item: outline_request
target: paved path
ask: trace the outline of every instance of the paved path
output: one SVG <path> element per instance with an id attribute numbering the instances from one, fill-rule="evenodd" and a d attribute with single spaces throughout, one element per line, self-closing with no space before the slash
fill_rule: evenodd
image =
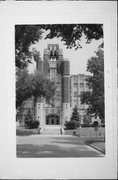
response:
<path id="1" fill-rule="evenodd" d="M 96 150 L 82 143 L 80 138 L 79 137 L 67 136 L 68 135 L 62 136 L 49 136 L 37 135 L 33 135 L 31 136 L 17 136 L 17 157 L 24 157 L 28 158 L 30 157 L 34 158 L 45 157 L 83 157 L 104 157 L 104 154 L 103 154 Z"/>

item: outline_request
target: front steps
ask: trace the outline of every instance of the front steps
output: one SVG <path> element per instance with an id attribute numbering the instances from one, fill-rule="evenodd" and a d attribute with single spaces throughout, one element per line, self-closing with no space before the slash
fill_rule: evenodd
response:
<path id="1" fill-rule="evenodd" d="M 46 126 L 41 130 L 40 134 L 45 135 L 59 135 L 64 134 L 64 130 L 60 127 L 62 126 L 51 125 L 50 126 Z"/>

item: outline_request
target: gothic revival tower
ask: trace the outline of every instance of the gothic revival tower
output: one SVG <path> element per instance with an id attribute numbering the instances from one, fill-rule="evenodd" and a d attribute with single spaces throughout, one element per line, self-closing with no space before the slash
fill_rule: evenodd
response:
<path id="1" fill-rule="evenodd" d="M 53 97 L 50 101 L 47 102 L 47 100 L 42 98 L 43 99 L 40 98 L 37 103 L 36 110 L 37 118 L 40 122 L 40 124 L 42 127 L 49 126 L 55 126 L 53 125 L 63 126 L 65 122 L 70 120 L 70 64 L 68 60 L 64 59 L 63 58 L 62 50 L 60 49 L 58 44 L 48 44 L 47 49 L 44 50 L 44 55 L 43 60 L 40 60 L 40 58 L 37 62 L 37 71 L 38 71 L 45 74 L 50 80 L 54 82 L 57 88 Z"/>

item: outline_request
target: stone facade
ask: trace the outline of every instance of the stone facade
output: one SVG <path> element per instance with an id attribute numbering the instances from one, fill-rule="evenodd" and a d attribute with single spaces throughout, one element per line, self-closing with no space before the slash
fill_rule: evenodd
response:
<path id="1" fill-rule="evenodd" d="M 70 101 L 71 112 L 72 114 L 72 109 L 76 106 L 77 106 L 79 114 L 81 119 L 81 123 L 83 123 L 83 118 L 86 114 L 87 105 L 85 104 L 81 104 L 80 97 L 80 96 L 82 93 L 87 91 L 87 92 L 91 91 L 91 90 L 87 84 L 86 80 L 89 76 L 83 74 L 79 74 L 77 75 L 71 75 L 70 80 L 70 90 L 71 88 Z"/>
<path id="2" fill-rule="evenodd" d="M 65 123 L 65 121 L 70 121 L 70 117 L 72 113 L 73 108 L 77 105 L 79 116 L 80 114 L 81 123 L 83 123 L 83 116 L 87 114 L 86 113 L 87 105 L 83 104 L 81 104 L 80 100 L 80 96 L 82 92 L 86 91 L 90 91 L 89 87 L 87 85 L 86 80 L 87 76 L 83 74 L 73 75 L 70 76 L 70 62 L 66 59 L 63 58 L 63 53 L 58 44 L 49 44 L 45 50 L 44 49 L 44 53 L 43 60 L 39 59 L 37 60 L 36 65 L 36 71 L 40 72 L 45 74 L 47 78 L 54 82 L 56 86 L 56 89 L 54 97 L 49 101 L 48 101 L 42 97 L 38 98 L 35 108 L 33 112 L 35 112 L 36 118 L 40 123 L 41 128 L 47 127 L 50 126 L 54 126 L 54 125 L 63 127 Z M 27 103 L 30 104 L 32 103 Z"/>
<path id="3" fill-rule="evenodd" d="M 81 122 L 83 121 L 82 118 L 86 113 L 86 108 L 87 108 L 86 104 L 82 105 L 80 101 L 80 94 L 84 91 L 90 91 L 89 87 L 87 85 L 85 79 L 86 81 L 87 76 L 81 74 L 75 75 L 71 75 L 70 77 L 70 62 L 66 59 L 63 58 L 63 54 L 61 49 L 59 49 L 59 45 L 57 44 L 49 44 L 47 48 L 47 49 L 44 50 L 44 55 L 43 60 L 38 60 L 37 63 L 37 71 L 44 72 L 47 77 L 48 78 L 55 83 L 57 88 L 56 89 L 53 99 L 48 102 L 44 99 L 39 98 L 39 101 L 37 102 L 36 109 L 36 117 L 40 122 L 40 124 L 42 128 L 46 126 L 53 125 L 55 125 L 64 126 L 65 122 L 65 121 L 69 121 L 70 119 L 71 114 L 74 107 L 77 106 L 79 114 L 81 118 Z"/>

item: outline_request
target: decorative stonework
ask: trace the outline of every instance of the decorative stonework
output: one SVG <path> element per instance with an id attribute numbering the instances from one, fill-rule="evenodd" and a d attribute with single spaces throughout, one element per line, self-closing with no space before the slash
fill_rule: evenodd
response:
<path id="1" fill-rule="evenodd" d="M 40 122 L 40 126 L 45 127 L 49 120 L 49 124 L 50 126 L 52 121 L 52 125 L 57 125 L 63 126 L 65 122 L 65 121 L 69 121 L 74 107 L 77 106 L 78 112 L 81 119 L 81 124 L 83 120 L 83 118 L 86 114 L 87 105 L 82 105 L 80 100 L 80 96 L 83 91 L 91 91 L 87 85 L 86 80 L 87 76 L 83 74 L 73 75 L 70 76 L 70 62 L 66 59 L 63 58 L 63 53 L 62 49 L 60 49 L 58 44 L 48 44 L 47 49 L 44 49 L 44 53 L 43 60 L 39 58 L 37 61 L 36 70 L 43 73 L 47 76 L 47 78 L 54 82 L 57 87 L 57 88 L 53 97 L 50 101 L 48 101 L 42 97 L 37 99 L 37 103 L 34 112 L 36 112 L 36 117 Z"/>

